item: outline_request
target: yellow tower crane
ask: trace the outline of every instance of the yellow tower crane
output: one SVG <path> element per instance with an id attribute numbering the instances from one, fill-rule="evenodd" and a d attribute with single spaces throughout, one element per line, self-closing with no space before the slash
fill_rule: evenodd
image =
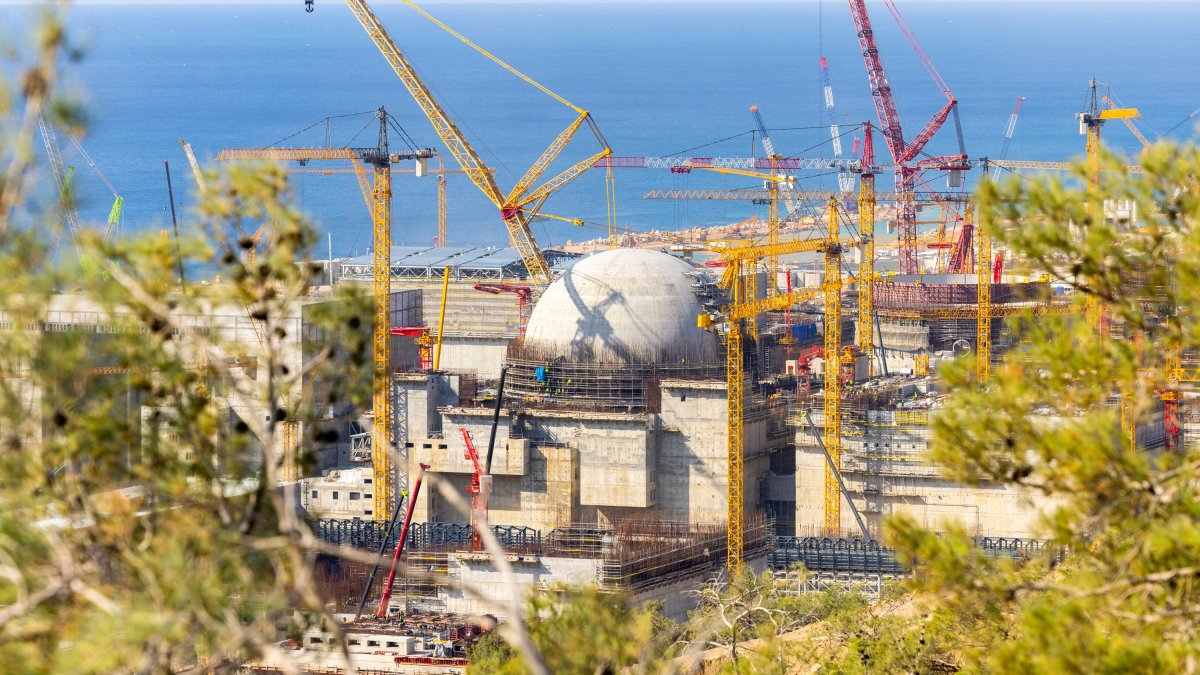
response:
<path id="1" fill-rule="evenodd" d="M 690 169 L 701 169 L 729 175 L 745 176 L 763 180 L 767 196 L 765 200 L 768 210 L 768 231 L 767 246 L 771 247 L 779 243 L 779 235 L 781 226 L 779 205 L 782 185 L 789 189 L 795 188 L 794 178 L 784 173 L 767 173 L 758 171 L 714 166 L 692 160 L 684 163 L 683 166 Z M 766 290 L 768 297 L 778 294 L 778 255 L 769 254 L 767 267 L 770 277 Z"/>
<path id="2" fill-rule="evenodd" d="M 1080 125 L 1080 133 L 1086 135 L 1086 147 L 1088 167 L 1087 178 L 1087 191 L 1094 196 L 1099 191 L 1101 174 L 1101 128 L 1105 122 L 1115 119 L 1122 120 L 1133 128 L 1130 120 L 1140 118 L 1140 111 L 1135 108 L 1115 108 L 1101 109 L 1098 100 L 1098 83 L 1093 79 L 1090 84 L 1090 102 L 1088 110 L 1077 115 Z M 1121 424 L 1131 449 L 1136 446 L 1136 425 L 1135 404 L 1132 391 L 1122 391 L 1120 397 Z M 1087 322 L 1096 332 L 1098 339 L 1103 340 L 1107 337 L 1107 331 L 1103 317 L 1105 311 L 1099 297 L 1091 293 L 1086 299 Z M 1093 214 L 1093 216 L 1103 218 L 1105 214 Z M 1089 203 L 1089 208 L 1096 208 L 1094 204 Z"/>
<path id="3" fill-rule="evenodd" d="M 392 460 L 391 439 L 392 418 L 390 400 L 391 376 L 390 360 L 391 236 L 391 164 L 406 160 L 416 160 L 419 175 L 423 175 L 424 162 L 436 154 L 429 148 L 412 153 L 391 153 L 388 147 L 388 113 L 380 107 L 378 145 L 374 148 L 275 148 L 256 150 L 225 150 L 218 155 L 217 160 L 246 159 L 263 159 L 304 161 L 323 160 L 351 160 L 357 169 L 366 163 L 373 167 L 372 200 L 373 244 L 373 408 L 372 459 L 374 476 L 373 515 L 376 520 L 387 520 L 395 508 L 396 478 Z M 365 186 L 365 175 L 360 175 L 360 187 Z"/>
<path id="4" fill-rule="evenodd" d="M 831 459 L 826 468 L 824 484 L 824 531 L 827 536 L 839 536 L 841 527 L 841 498 L 838 473 L 841 467 L 841 417 L 840 413 L 841 391 L 841 246 L 837 243 L 838 225 L 837 201 L 831 197 L 828 208 L 828 219 L 827 248 L 825 253 L 824 304 L 824 363 L 823 428 L 825 449 Z"/>
<path id="5" fill-rule="evenodd" d="M 530 229 L 530 222 L 539 212 L 547 198 L 583 173 L 598 161 L 612 153 L 590 114 L 522 73 L 407 0 L 401 1 L 426 19 L 532 86 L 574 111 L 578 117 L 550 143 L 550 145 L 526 171 L 507 194 L 503 192 L 477 152 L 433 95 L 365 0 L 345 0 L 347 5 L 433 126 L 434 130 L 469 178 L 499 210 L 502 218 L 531 278 L 537 283 L 548 284 L 551 279 L 550 268 Z M 597 153 L 565 169 L 539 186 L 534 187 L 553 162 L 558 158 L 586 122 L 602 148 Z M 313 0 L 306 0 L 306 9 L 311 12 L 314 4 Z"/>
<path id="6" fill-rule="evenodd" d="M 834 307 L 835 320 L 839 322 L 842 282 L 840 271 L 841 243 L 836 240 L 836 203 L 830 203 L 832 237 L 749 246 L 746 242 L 724 242 L 712 244 L 711 248 L 726 267 L 719 284 L 729 292 L 730 303 L 718 317 L 702 316 L 699 323 L 707 328 L 717 321 L 726 321 L 727 423 L 727 510 L 728 526 L 727 568 L 731 579 L 738 574 L 744 562 L 744 448 L 745 434 L 744 398 L 744 324 L 764 312 L 785 310 L 795 305 L 824 295 L 826 311 Z M 826 259 L 827 278 L 822 287 L 798 289 L 761 299 L 746 296 L 745 273 L 753 274 L 757 260 L 805 252 L 824 252 Z M 836 460 L 840 447 L 839 424 L 831 432 L 826 421 L 826 446 Z M 838 374 L 826 367 L 826 392 L 832 387 L 835 411 L 838 404 Z M 827 340 L 825 357 L 836 362 L 840 344 L 831 350 Z M 826 477 L 834 482 L 834 490 L 838 490 L 836 477 L 831 471 Z M 838 271 L 831 276 L 827 271 L 832 267 Z M 838 439 L 830 445 L 830 437 Z M 836 507 L 840 515 L 840 500 Z"/>
<path id="7" fill-rule="evenodd" d="M 1138 119 L 1141 113 L 1135 108 L 1117 108 L 1101 109 L 1099 105 L 1097 81 L 1092 80 L 1090 84 L 1090 104 L 1088 110 L 1080 113 L 1076 116 L 1079 121 L 1081 135 L 1086 135 L 1087 175 L 1087 189 L 1089 193 L 1096 193 L 1100 187 L 1101 167 L 1101 128 L 1107 121 L 1116 119 L 1123 120 Z M 1102 324 L 1102 309 L 1099 298 L 1091 294 L 1087 299 L 1087 319 L 1090 325 L 1094 327 L 1099 337 L 1103 339 L 1104 328 Z"/>

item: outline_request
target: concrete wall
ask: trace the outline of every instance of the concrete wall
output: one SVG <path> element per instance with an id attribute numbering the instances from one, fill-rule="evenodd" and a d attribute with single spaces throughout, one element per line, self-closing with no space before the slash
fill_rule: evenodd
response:
<path id="1" fill-rule="evenodd" d="M 727 454 L 726 431 L 727 409 L 724 383 L 696 383 L 680 381 L 664 381 L 662 385 L 658 473 L 661 486 L 658 503 L 661 512 L 683 514 L 693 522 L 708 524 L 725 523 L 727 512 Z"/>
<path id="2" fill-rule="evenodd" d="M 503 610 L 513 593 L 522 599 L 534 590 L 546 590 L 560 584 L 579 585 L 596 585 L 599 561 L 592 559 L 562 558 L 530 556 L 510 557 L 513 574 L 512 584 L 508 583 L 492 562 L 484 556 L 450 555 L 446 576 L 459 587 L 443 586 L 435 599 L 411 599 L 408 606 L 433 611 L 445 611 L 470 615 L 490 614 L 504 620 L 506 612 Z M 470 587 L 472 594 L 468 595 L 461 590 L 462 586 Z"/>
<path id="3" fill-rule="evenodd" d="M 1037 526 L 1042 513 L 1056 504 L 1052 501 L 1032 493 L 1001 485 L 969 486 L 952 482 L 940 476 L 932 466 L 897 469 L 895 473 L 907 472 L 912 475 L 885 475 L 861 471 L 852 454 L 845 452 L 843 460 L 843 479 L 872 536 L 879 536 L 884 520 L 888 515 L 901 513 L 911 516 L 923 527 L 944 531 L 949 523 L 957 523 L 973 534 L 1009 537 L 1036 538 L 1045 534 Z M 796 486 L 796 529 L 798 536 L 821 534 L 824 521 L 824 482 L 826 463 L 824 455 L 806 432 L 797 435 Z M 841 516 L 842 535 L 855 536 L 859 533 L 851 510 L 843 501 Z M 902 452 L 900 447 L 888 451 Z"/>
<path id="4" fill-rule="evenodd" d="M 547 459 L 546 470 L 564 476 L 570 471 L 551 465 L 554 458 L 577 459 L 577 499 L 572 506 L 571 522 L 595 522 L 595 508 L 607 507 L 643 509 L 653 505 L 656 487 L 650 419 L 647 415 L 638 413 L 573 413 L 565 411 L 539 411 L 525 417 L 526 433 L 535 447 L 542 446 Z M 570 456 L 553 448 L 570 448 L 575 451 Z"/>
<path id="5" fill-rule="evenodd" d="M 448 332 L 443 338 L 440 365 L 442 370 L 451 372 L 473 374 L 482 380 L 498 380 L 510 337 L 468 337 L 452 335 Z"/>
<path id="6" fill-rule="evenodd" d="M 692 523 L 719 524 L 727 522 L 727 464 L 727 401 L 725 383 L 718 382 L 663 381 L 662 386 L 658 470 L 660 488 L 658 505 L 659 517 L 670 517 Z M 761 498 L 759 486 L 768 471 L 770 452 L 791 442 L 791 437 L 773 433 L 770 419 L 752 417 L 744 423 L 744 511 L 752 515 L 759 507 Z"/>
<path id="7" fill-rule="evenodd" d="M 490 503 L 490 521 L 500 524 L 529 526 L 545 531 L 570 524 L 610 524 L 628 519 L 660 519 L 699 524 L 721 524 L 727 520 L 726 396 L 724 382 L 663 381 L 660 413 L 603 413 L 562 410 L 523 410 L 516 419 L 510 411 L 502 411 L 493 466 L 494 490 Z M 442 434 L 417 437 L 418 426 L 410 420 L 410 484 L 414 480 L 418 462 L 427 462 L 462 494 L 474 469 L 465 458 L 459 428 L 468 428 L 478 451 L 484 454 L 491 425 L 491 409 L 444 407 L 440 409 Z M 769 454 L 793 440 L 779 433 L 779 422 L 761 416 L 747 421 L 744 496 L 746 513 L 757 512 L 762 498 L 760 487 L 769 468 Z M 429 490 L 417 500 L 415 519 L 467 523 L 469 515 Z M 429 401 L 413 393 L 409 399 L 410 416 L 419 417 Z"/>

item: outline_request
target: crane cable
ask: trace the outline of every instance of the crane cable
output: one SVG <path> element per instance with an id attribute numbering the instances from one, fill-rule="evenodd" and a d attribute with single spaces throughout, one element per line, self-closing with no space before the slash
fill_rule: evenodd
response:
<path id="1" fill-rule="evenodd" d="M 490 60 L 562 104 L 572 109 L 580 115 L 585 115 L 587 111 L 580 108 L 518 70 L 431 15 L 410 0 L 400 0 L 405 4 L 435 25 L 439 27 Z"/>

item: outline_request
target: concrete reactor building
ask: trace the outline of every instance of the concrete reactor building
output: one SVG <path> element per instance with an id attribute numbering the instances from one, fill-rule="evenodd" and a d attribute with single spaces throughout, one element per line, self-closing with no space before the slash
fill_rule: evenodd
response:
<path id="1" fill-rule="evenodd" d="M 719 337 L 696 326 L 703 307 L 697 290 L 706 282 L 690 264 L 664 253 L 630 248 L 600 253 L 577 262 L 548 287 L 533 309 L 524 339 L 511 343 L 506 354 L 507 381 L 492 467 L 495 484 L 490 504 L 490 521 L 548 530 L 574 525 L 609 527 L 626 520 L 661 521 L 682 525 L 722 525 L 727 517 L 726 389 Z M 421 461 L 465 489 L 475 469 L 465 457 L 461 427 L 486 446 L 492 419 L 491 408 L 456 404 L 436 406 L 435 379 L 410 377 L 405 384 L 423 391 L 408 395 L 410 471 Z M 747 420 L 746 485 L 758 485 L 770 470 L 770 457 L 791 444 L 781 408 L 775 416 L 766 414 Z M 421 495 L 414 518 L 426 521 L 466 522 L 470 517 L 430 492 Z M 758 509 L 759 492 L 747 490 L 747 512 Z"/>

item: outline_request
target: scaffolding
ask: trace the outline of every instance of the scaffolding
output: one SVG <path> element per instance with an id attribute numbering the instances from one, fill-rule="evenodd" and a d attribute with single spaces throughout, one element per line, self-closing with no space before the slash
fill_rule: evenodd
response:
<path id="1" fill-rule="evenodd" d="M 601 561 L 599 583 L 602 588 L 617 590 L 643 590 L 707 572 L 715 572 L 725 565 L 728 532 L 723 525 L 689 525 L 666 521 L 625 521 L 618 525 L 613 537 L 613 544 L 604 554 Z M 768 540 L 768 522 L 762 514 L 747 517 L 743 535 L 744 556 L 748 558 L 766 547 Z"/>
<path id="2" fill-rule="evenodd" d="M 695 525 L 662 520 L 629 520 L 608 528 L 582 523 L 555 528 L 547 533 L 523 526 L 494 525 L 491 529 L 507 554 L 598 560 L 598 585 L 609 590 L 642 590 L 705 572 L 719 570 L 724 565 L 727 533 L 723 525 Z M 438 576 L 448 578 L 451 556 L 477 556 L 472 550 L 474 527 L 463 523 L 412 523 L 406 546 L 407 567 L 429 572 L 401 582 L 407 597 L 424 599 L 426 607 L 437 600 Z M 388 537 L 388 522 L 318 518 L 310 523 L 315 535 L 328 543 L 374 551 L 383 546 L 394 550 L 398 536 L 395 531 Z M 345 562 L 331 567 L 329 587 L 344 595 L 360 594 L 366 573 Z M 748 554 L 766 550 L 770 524 L 761 513 L 748 518 L 744 542 Z"/>
<path id="3" fill-rule="evenodd" d="M 975 348 L 980 334 L 978 281 L 976 275 L 927 275 L 919 281 L 887 281 L 875 284 L 873 306 L 881 319 L 885 350 L 918 351 L 948 351 L 963 343 Z M 1070 302 L 1054 301 L 1051 285 L 1041 282 L 995 283 L 990 285 L 991 317 L 988 333 L 992 338 L 993 354 L 1012 345 L 1003 337 L 1002 318 L 1024 314 L 1060 314 L 1072 311 Z"/>
<path id="4" fill-rule="evenodd" d="M 509 367 L 506 385 L 506 397 L 528 408 L 567 409 L 574 411 L 646 412 L 659 410 L 661 405 L 660 381 L 665 380 L 724 380 L 723 365 L 699 355 L 692 356 L 675 354 L 672 359 L 638 364 L 621 364 L 581 361 L 570 361 L 551 353 L 528 348 L 520 341 L 510 344 L 506 361 Z"/>

